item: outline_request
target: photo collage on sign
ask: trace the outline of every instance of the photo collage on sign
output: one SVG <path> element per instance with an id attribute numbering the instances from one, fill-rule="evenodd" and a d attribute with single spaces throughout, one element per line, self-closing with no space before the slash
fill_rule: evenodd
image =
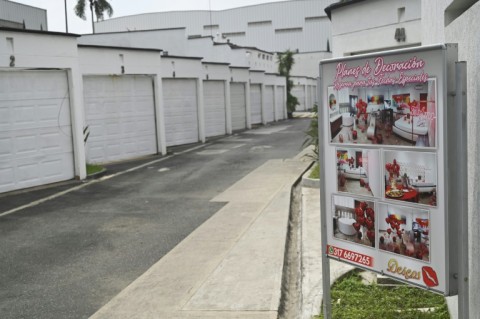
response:
<path id="1" fill-rule="evenodd" d="M 331 87 L 327 87 L 330 143 L 336 149 L 335 159 L 337 176 L 336 185 L 337 194 L 332 196 L 333 236 L 337 239 L 372 248 L 384 252 L 430 262 L 430 214 L 428 207 L 437 207 L 437 168 L 436 141 L 437 137 L 436 94 L 436 79 L 429 79 L 426 83 L 409 84 L 402 86 L 390 86 L 347 88 L 336 91 Z"/>

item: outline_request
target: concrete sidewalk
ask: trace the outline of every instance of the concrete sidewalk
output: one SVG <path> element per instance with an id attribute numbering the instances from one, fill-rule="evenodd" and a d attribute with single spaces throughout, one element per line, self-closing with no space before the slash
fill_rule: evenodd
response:
<path id="1" fill-rule="evenodd" d="M 291 160 L 271 160 L 248 175 L 212 200 L 227 203 L 224 207 L 192 233 L 163 258 L 92 316 L 92 318 L 223 318 L 277 318 L 280 299 L 282 276 L 290 202 L 291 187 L 311 163 L 297 159 Z"/>
<path id="2" fill-rule="evenodd" d="M 323 294 L 322 266 L 320 220 L 320 192 L 318 188 L 303 187 L 302 190 L 302 308 L 301 319 L 309 319 L 314 315 L 320 314 Z M 354 269 L 352 266 L 330 259 L 330 283 L 331 285 L 339 278 L 348 272 Z"/>

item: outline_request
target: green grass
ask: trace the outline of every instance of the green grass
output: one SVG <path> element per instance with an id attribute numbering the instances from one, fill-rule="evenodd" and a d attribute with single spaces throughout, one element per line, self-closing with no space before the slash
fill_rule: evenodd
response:
<path id="1" fill-rule="evenodd" d="M 86 167 L 87 171 L 87 175 L 91 175 L 99 172 L 103 170 L 104 167 L 99 165 L 91 164 L 87 164 Z"/>
<path id="2" fill-rule="evenodd" d="M 319 179 L 319 166 L 317 162 L 312 170 L 309 176 L 309 178 L 314 179 Z"/>
<path id="3" fill-rule="evenodd" d="M 378 286 L 377 284 L 367 285 L 363 284 L 359 275 L 357 272 L 353 272 L 337 282 L 333 285 L 331 294 L 333 319 L 439 319 L 448 319 L 450 318 L 445 300 L 443 296 L 418 288 L 402 285 L 392 288 Z M 435 308 L 435 310 L 424 312 L 417 310 L 419 308 Z M 323 318 L 323 314 L 314 318 Z"/>

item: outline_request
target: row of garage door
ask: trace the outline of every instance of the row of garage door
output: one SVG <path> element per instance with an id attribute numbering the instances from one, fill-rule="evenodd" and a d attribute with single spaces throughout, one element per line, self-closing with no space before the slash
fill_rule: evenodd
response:
<path id="1" fill-rule="evenodd" d="M 299 103 L 296 107 L 296 111 L 303 111 L 308 110 L 313 108 L 314 104 L 318 103 L 316 91 L 316 86 L 312 85 L 294 85 L 292 88 L 292 95 L 296 97 Z"/>
<path id="2" fill-rule="evenodd" d="M 74 178 L 74 158 L 67 74 L 63 71 L 23 71 L 19 72 L 0 72 L 0 193 Z M 157 153 L 157 130 L 153 81 L 150 76 L 84 76 L 85 121 L 90 133 L 86 146 L 87 163 L 103 163 L 133 158 Z M 162 79 L 166 141 L 167 146 L 199 142 L 197 83 L 195 79 Z M 209 137 L 226 134 L 225 81 L 204 81 L 205 135 Z M 230 90 L 231 117 L 233 131 L 247 128 L 246 92 L 245 83 L 231 83 Z M 284 98 L 283 88 L 277 89 L 277 96 L 275 100 L 273 86 L 265 86 L 265 122 L 272 122 L 276 111 L 283 120 Z M 251 114 L 252 124 L 262 123 L 261 98 L 261 85 L 251 85 Z"/>

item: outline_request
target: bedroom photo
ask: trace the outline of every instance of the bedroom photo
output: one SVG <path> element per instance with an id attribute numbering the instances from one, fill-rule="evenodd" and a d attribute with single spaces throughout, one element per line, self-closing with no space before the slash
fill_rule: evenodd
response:
<path id="1" fill-rule="evenodd" d="M 430 79 L 425 83 L 415 83 L 404 85 L 368 87 L 346 88 L 336 91 L 332 87 L 328 87 L 329 105 L 330 133 L 331 143 L 358 144 L 370 144 L 391 145 L 436 148 L 436 91 L 436 79 Z"/>
<path id="2" fill-rule="evenodd" d="M 393 151 L 385 151 L 384 156 L 384 162 L 385 198 L 388 199 L 404 201 L 433 206 L 437 206 L 437 168 L 436 153 Z"/>
<path id="3" fill-rule="evenodd" d="M 342 192 L 365 196 L 374 196 L 381 197 L 382 192 L 381 179 L 381 172 L 378 168 L 380 164 L 379 150 L 373 150 L 341 148 L 337 148 L 336 152 L 337 174 L 337 191 Z"/>
<path id="4" fill-rule="evenodd" d="M 379 249 L 393 253 L 421 260 L 426 262 L 430 262 L 430 224 L 428 211 L 403 207 L 394 205 L 378 204 L 378 227 Z"/>
<path id="5" fill-rule="evenodd" d="M 363 201 L 349 197 L 339 196 L 333 196 L 332 202 L 333 204 L 333 217 L 334 237 L 338 239 L 344 240 L 371 247 L 375 247 L 375 222 L 376 216 L 374 202 L 368 201 Z"/>

